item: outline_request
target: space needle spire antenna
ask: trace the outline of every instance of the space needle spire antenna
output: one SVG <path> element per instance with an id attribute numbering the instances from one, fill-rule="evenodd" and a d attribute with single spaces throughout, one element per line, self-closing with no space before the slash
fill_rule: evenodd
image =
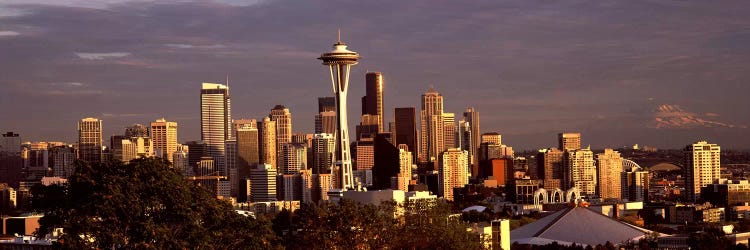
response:
<path id="1" fill-rule="evenodd" d="M 351 159 L 347 119 L 347 93 L 351 66 L 357 64 L 360 57 L 358 53 L 347 49 L 347 45 L 340 40 L 340 29 L 339 29 L 337 42 L 333 46 L 333 50 L 322 54 L 318 59 L 322 61 L 322 64 L 328 66 L 330 72 L 333 90 L 335 95 L 336 105 L 336 132 L 336 167 L 332 170 L 333 178 L 333 186 L 338 189 L 343 190 L 351 190 L 355 189 Z"/>

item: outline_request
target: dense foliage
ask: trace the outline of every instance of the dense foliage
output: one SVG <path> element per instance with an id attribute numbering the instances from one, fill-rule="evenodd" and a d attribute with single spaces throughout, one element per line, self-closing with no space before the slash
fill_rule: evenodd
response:
<path id="1" fill-rule="evenodd" d="M 482 248 L 475 234 L 467 232 L 467 224 L 455 218 L 447 218 L 450 213 L 449 205 L 444 203 L 437 203 L 428 208 L 416 213 L 407 212 L 402 216 L 393 217 L 403 206 L 390 203 L 385 203 L 378 206 L 362 204 L 344 199 L 339 204 L 325 203 L 304 205 L 293 213 L 283 212 L 276 216 L 274 220 L 274 230 L 289 249 L 299 249 L 303 248 L 314 249 L 478 249 Z"/>
<path id="2" fill-rule="evenodd" d="M 89 164 L 82 162 L 77 163 L 76 173 L 69 178 L 67 186 L 37 186 L 33 188 L 34 199 L 32 203 L 36 210 L 45 214 L 41 221 L 37 235 L 46 235 L 56 228 L 63 228 L 64 233 L 58 241 L 63 248 L 76 249 L 109 248 L 166 249 L 210 249 L 219 246 L 230 249 L 253 248 L 269 248 L 274 238 L 269 226 L 262 222 L 236 213 L 229 203 L 216 199 L 206 189 L 188 182 L 165 162 L 155 158 L 133 160 L 127 164 L 113 162 L 105 164 Z"/>
<path id="3" fill-rule="evenodd" d="M 336 203 L 306 204 L 292 213 L 285 210 L 278 214 L 256 219 L 237 214 L 229 203 L 217 199 L 207 190 L 188 181 L 170 167 L 168 163 L 156 158 L 136 159 L 127 164 L 115 162 L 100 164 L 77 163 L 76 173 L 68 179 L 68 186 L 35 186 L 32 191 L 34 195 L 33 204 L 36 211 L 44 213 L 37 235 L 45 235 L 60 227 L 65 232 L 58 241 L 59 247 L 70 249 L 270 249 L 278 248 L 299 249 L 481 249 L 477 236 L 466 231 L 468 225 L 455 216 L 448 219 L 451 207 L 443 202 L 424 204 L 403 204 L 385 203 L 378 206 L 362 204 L 347 200 Z M 403 206 L 421 207 L 413 213 L 404 211 Z"/>

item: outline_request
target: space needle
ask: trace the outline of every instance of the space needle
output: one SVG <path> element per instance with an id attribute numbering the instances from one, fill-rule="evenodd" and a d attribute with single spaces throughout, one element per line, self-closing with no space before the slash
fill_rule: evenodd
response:
<path id="1" fill-rule="evenodd" d="M 347 49 L 347 45 L 340 40 L 340 30 L 338 40 L 333 46 L 333 50 L 322 54 L 318 59 L 323 61 L 322 64 L 329 66 L 331 76 L 333 93 L 335 92 L 337 128 L 338 135 L 336 136 L 338 140 L 336 144 L 336 165 L 337 169 L 333 170 L 334 176 L 333 187 L 342 191 L 355 189 L 351 159 L 348 131 L 347 118 L 347 93 L 351 66 L 357 64 L 360 57 L 358 53 Z"/>

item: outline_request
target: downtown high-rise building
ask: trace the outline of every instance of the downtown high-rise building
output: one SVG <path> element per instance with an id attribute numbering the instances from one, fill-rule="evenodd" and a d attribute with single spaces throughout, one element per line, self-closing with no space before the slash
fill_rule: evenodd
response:
<path id="1" fill-rule="evenodd" d="M 414 107 L 405 107 L 401 108 L 395 108 L 394 113 L 394 145 L 405 145 L 407 151 L 412 152 L 416 156 L 418 151 L 417 142 L 416 110 Z"/>
<path id="2" fill-rule="evenodd" d="M 378 126 L 376 132 L 383 132 L 385 129 L 383 119 L 384 115 L 383 110 L 384 105 L 383 102 L 383 82 L 384 84 L 383 75 L 381 72 L 367 72 L 366 75 L 366 87 L 365 85 L 366 95 L 362 99 L 362 115 L 366 115 L 377 116 L 375 124 Z"/>
<path id="3" fill-rule="evenodd" d="M 318 134 L 324 133 L 331 134 L 335 134 L 336 128 L 336 116 L 335 111 L 324 111 L 319 113 L 315 115 L 315 133 Z"/>
<path id="4" fill-rule="evenodd" d="M 277 144 L 277 136 L 276 122 L 271 120 L 269 117 L 265 117 L 263 121 L 259 121 L 257 126 L 258 130 L 259 140 L 258 138 L 259 146 L 259 162 L 263 164 L 268 164 L 275 169 L 278 167 L 278 151 L 276 146 Z"/>
<path id="5" fill-rule="evenodd" d="M 596 159 L 598 178 L 598 191 L 599 197 L 605 200 L 622 200 L 621 179 L 621 174 L 623 170 L 623 159 L 620 154 L 620 153 L 611 149 L 607 149 L 602 153 L 596 154 Z"/>
<path id="6" fill-rule="evenodd" d="M 287 143 L 282 145 L 281 156 L 280 154 L 281 163 L 279 166 L 279 174 L 291 175 L 296 174 L 301 170 L 307 169 L 307 149 L 304 144 L 296 143 Z"/>
<path id="7" fill-rule="evenodd" d="M 171 160 L 175 169 L 179 172 L 185 177 L 190 177 L 195 175 L 193 171 L 193 167 L 190 163 L 189 158 L 189 146 L 185 145 L 178 144 L 176 148 L 177 150 L 172 154 L 172 158 Z"/>
<path id="8" fill-rule="evenodd" d="M 103 144 L 102 133 L 102 121 L 96 118 L 85 118 L 78 122 L 78 143 L 79 159 L 92 163 L 101 163 L 103 158 L 102 149 Z"/>
<path id="9" fill-rule="evenodd" d="M 581 149 L 569 150 L 564 153 L 564 166 L 565 172 L 563 178 L 563 185 L 565 190 L 574 187 L 578 188 L 581 192 L 581 194 L 590 197 L 596 195 L 597 183 L 597 174 L 596 167 L 594 163 L 593 152 L 588 148 Z"/>
<path id="10" fill-rule="evenodd" d="M 458 123 L 458 131 L 456 131 L 456 142 L 459 144 L 455 146 L 469 153 L 469 168 L 471 171 L 472 176 L 476 176 L 477 172 L 477 165 L 473 163 L 476 161 L 476 148 L 474 148 L 474 144 L 472 131 L 471 124 L 465 120 L 459 120 Z"/>
<path id="11" fill-rule="evenodd" d="M 562 182 L 564 170 L 563 156 L 564 152 L 556 148 L 550 148 L 548 149 L 541 149 L 537 154 L 537 178 L 542 179 L 544 187 L 547 190 L 563 189 Z"/>
<path id="12" fill-rule="evenodd" d="M 141 124 L 134 124 L 130 126 L 126 126 L 124 136 L 129 138 L 132 137 L 150 137 L 148 127 L 145 126 Z"/>
<path id="13" fill-rule="evenodd" d="M 481 138 L 480 125 L 480 117 L 478 112 L 472 107 L 468 107 L 463 114 L 463 120 L 467 122 L 467 127 L 469 127 L 471 131 L 471 139 L 472 144 L 468 147 L 470 148 L 469 152 L 471 164 L 476 165 L 478 164 L 478 160 L 476 156 L 478 148 L 481 143 L 480 136 Z"/>
<path id="14" fill-rule="evenodd" d="M 335 157 L 335 144 L 336 140 L 333 134 L 321 133 L 323 134 L 315 134 L 312 141 L 312 163 L 311 165 L 313 174 L 330 174 L 331 170 L 334 165 Z"/>
<path id="15" fill-rule="evenodd" d="M 257 127 L 258 122 L 254 119 L 242 119 L 233 121 L 234 132 L 237 145 L 237 154 L 238 160 L 237 165 L 240 170 L 240 177 L 246 176 L 250 168 L 260 163 L 259 156 L 260 158 L 259 141 L 259 131 Z"/>
<path id="16" fill-rule="evenodd" d="M 458 142 L 457 144 L 456 137 L 457 129 L 455 119 L 455 113 L 443 113 L 443 122 L 444 148 L 454 148 L 458 147 Z"/>
<path id="17" fill-rule="evenodd" d="M 270 111 L 269 118 L 276 123 L 276 138 L 277 160 L 277 166 L 281 166 L 282 145 L 292 142 L 292 115 L 288 109 L 282 105 L 277 105 Z"/>
<path id="18" fill-rule="evenodd" d="M 178 127 L 177 122 L 171 122 L 162 118 L 150 123 L 150 134 L 153 141 L 153 146 L 156 156 L 172 161 L 173 155 L 176 150 L 177 152 L 177 129 Z"/>
<path id="19" fill-rule="evenodd" d="M 481 135 L 480 140 L 480 145 L 483 143 L 487 143 L 499 145 L 502 145 L 502 135 L 496 132 L 489 132 Z"/>
<path id="20" fill-rule="evenodd" d="M 438 180 L 439 178 L 438 192 L 445 200 L 454 200 L 453 188 L 462 187 L 467 184 L 469 180 L 468 165 L 468 152 L 462 150 L 457 148 L 450 148 L 442 154 L 441 160 L 439 166 L 439 173 Z"/>
<path id="21" fill-rule="evenodd" d="M 438 160 L 441 153 L 445 150 L 443 112 L 443 96 L 431 87 L 421 96 L 420 125 L 420 143 L 419 156 L 418 158 L 420 162 L 434 162 Z"/>
<path id="22" fill-rule="evenodd" d="M 250 190 L 249 194 L 245 193 L 246 197 L 248 194 L 252 202 L 256 202 L 277 201 L 277 169 L 269 164 L 258 164 L 256 167 L 251 169 L 250 174 L 249 181 L 244 182 L 251 187 L 246 190 Z"/>
<path id="23" fill-rule="evenodd" d="M 559 133 L 558 136 L 558 147 L 559 149 L 564 151 L 581 149 L 581 134 L 579 133 L 573 133 L 568 132 L 564 133 Z"/>
<path id="24" fill-rule="evenodd" d="M 216 168 L 220 175 L 224 176 L 228 176 L 228 169 L 224 166 L 226 153 L 225 150 L 225 141 L 231 138 L 231 105 L 228 86 L 222 84 L 212 83 L 203 83 L 200 96 L 201 114 L 201 139 L 205 144 L 207 156 L 212 157 Z"/>
<path id="25" fill-rule="evenodd" d="M 686 193 L 685 198 L 692 201 L 697 200 L 700 196 L 701 188 L 713 183 L 715 180 L 720 178 L 720 156 L 721 150 L 719 145 L 709 143 L 706 141 L 700 141 L 686 146 L 683 151 L 684 155 L 684 169 L 686 177 L 685 180 L 685 187 Z"/>
<path id="26" fill-rule="evenodd" d="M 335 97 L 318 97 L 318 114 L 315 115 L 315 134 L 325 133 L 330 134 L 336 134 L 336 116 Z"/>
<path id="27" fill-rule="evenodd" d="M 50 151 L 51 164 L 53 171 L 53 176 L 64 178 L 67 178 L 74 173 L 75 166 L 73 165 L 77 157 L 77 152 L 75 148 L 71 146 L 67 145 L 57 146 L 51 148 Z"/>
<path id="28" fill-rule="evenodd" d="M 650 183 L 649 172 L 645 170 L 638 168 L 632 168 L 628 169 L 624 169 L 621 173 L 621 196 L 623 200 L 632 201 L 648 201 L 648 191 Z"/>

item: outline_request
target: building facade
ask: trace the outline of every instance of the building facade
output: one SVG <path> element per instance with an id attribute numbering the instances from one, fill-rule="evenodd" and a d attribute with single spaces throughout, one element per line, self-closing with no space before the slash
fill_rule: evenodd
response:
<path id="1" fill-rule="evenodd" d="M 453 200 L 453 188 L 462 187 L 467 184 L 469 179 L 468 166 L 468 152 L 455 148 L 446 150 L 442 155 L 439 170 L 439 181 L 438 190 L 439 194 L 447 200 Z"/>
<path id="2" fill-rule="evenodd" d="M 92 163 L 97 163 L 102 162 L 102 148 L 103 144 L 102 133 L 102 121 L 96 118 L 85 118 L 78 122 L 78 141 L 79 159 Z"/>
<path id="3" fill-rule="evenodd" d="M 720 146 L 716 144 L 711 144 L 705 141 L 700 141 L 686 147 L 683 151 L 685 160 L 684 167 L 686 178 L 685 188 L 686 192 L 686 198 L 689 200 L 695 200 L 701 197 L 700 196 L 701 188 L 713 183 L 716 180 L 720 178 Z"/>
<path id="4" fill-rule="evenodd" d="M 206 151 L 206 156 L 212 157 L 220 174 L 224 176 L 228 176 L 228 169 L 224 166 L 225 160 L 225 141 L 231 138 L 231 105 L 228 86 L 222 84 L 212 83 L 202 83 L 200 99 L 201 111 L 201 140 L 205 143 Z"/>
<path id="5" fill-rule="evenodd" d="M 161 157 L 165 159 L 172 160 L 174 152 L 177 151 L 177 132 L 178 126 L 177 122 L 171 122 L 162 118 L 150 123 L 150 134 L 153 141 L 153 147 L 156 153 L 156 156 Z"/>

